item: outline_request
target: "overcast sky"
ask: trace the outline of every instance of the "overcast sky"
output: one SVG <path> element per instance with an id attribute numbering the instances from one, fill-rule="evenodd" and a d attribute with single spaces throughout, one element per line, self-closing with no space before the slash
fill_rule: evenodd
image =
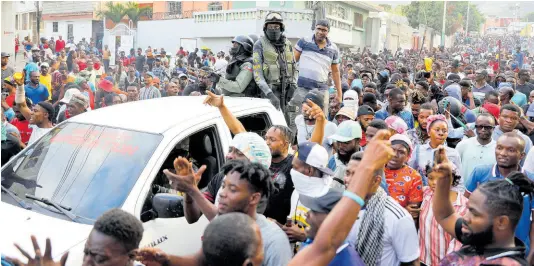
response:
<path id="1" fill-rule="evenodd" d="M 471 3 L 476 4 L 478 8 L 483 14 L 488 15 L 493 15 L 501 17 L 510 17 L 514 16 L 514 12 L 509 8 L 518 3 L 520 8 L 520 16 L 522 17 L 526 14 L 534 11 L 534 1 L 470 1 Z M 401 4 L 408 4 L 412 1 L 370 1 L 376 4 L 386 3 L 394 6 Z"/>

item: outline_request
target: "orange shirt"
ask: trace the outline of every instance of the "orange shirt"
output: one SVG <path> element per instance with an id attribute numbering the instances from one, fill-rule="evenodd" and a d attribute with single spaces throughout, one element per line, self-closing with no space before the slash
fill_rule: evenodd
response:
<path id="1" fill-rule="evenodd" d="M 392 170 L 385 167 L 385 175 L 389 193 L 401 206 L 406 207 L 410 203 L 417 203 L 422 202 L 423 195 L 422 186 L 422 179 L 418 172 L 409 166 L 406 165 L 401 168 L 397 170 Z"/>

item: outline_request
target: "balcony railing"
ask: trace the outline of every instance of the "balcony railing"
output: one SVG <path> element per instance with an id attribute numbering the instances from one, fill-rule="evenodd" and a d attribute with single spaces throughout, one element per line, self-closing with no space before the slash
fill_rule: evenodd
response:
<path id="1" fill-rule="evenodd" d="M 340 19 L 333 16 L 327 15 L 326 17 L 329 22 L 330 26 L 334 28 L 338 28 L 344 30 L 351 31 L 352 29 L 352 25 L 354 25 L 350 22 L 349 21 Z"/>
<path id="2" fill-rule="evenodd" d="M 164 20 L 177 19 L 181 19 L 192 18 L 194 12 L 197 12 L 197 10 L 188 10 L 180 13 L 174 12 L 158 12 L 150 14 L 147 17 L 148 20 Z"/>
<path id="3" fill-rule="evenodd" d="M 241 20 L 263 20 L 268 13 L 275 10 L 269 9 L 253 8 L 255 9 L 243 9 L 220 11 L 197 12 L 193 13 L 194 23 L 216 22 L 236 21 Z M 313 18 L 313 12 L 310 10 L 295 10 L 285 9 L 283 10 L 276 10 L 281 14 L 285 21 L 311 21 Z"/>

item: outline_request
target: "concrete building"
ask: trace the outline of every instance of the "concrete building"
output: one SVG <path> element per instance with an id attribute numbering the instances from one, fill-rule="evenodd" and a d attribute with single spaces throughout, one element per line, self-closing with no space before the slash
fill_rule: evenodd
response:
<path id="1" fill-rule="evenodd" d="M 37 34 L 37 7 L 41 13 L 42 11 L 42 1 L 7 1 L 12 3 L 12 10 L 15 10 L 15 17 L 13 21 L 15 22 L 15 35 L 18 36 L 20 41 L 24 40 L 25 37 L 29 37 L 34 44 L 38 44 L 38 35 L 42 35 L 45 31 L 44 30 L 44 21 L 40 20 L 39 30 L 39 34 Z"/>
<path id="2" fill-rule="evenodd" d="M 2 32 L 1 41 L 1 51 L 9 53 L 13 55 L 15 51 L 15 13 L 12 11 L 15 10 L 14 1 L 1 1 L 1 28 Z M 11 59 L 9 64 L 13 67 L 15 60 Z"/>
<path id="3" fill-rule="evenodd" d="M 197 2 L 192 3 L 186 2 L 153 2 L 153 21 L 139 21 L 137 32 L 143 38 L 138 38 L 137 46 L 145 48 L 149 46 L 161 48 L 175 53 L 181 45 L 186 49 L 208 47 L 214 51 L 222 50 L 227 51 L 231 45 L 230 41 L 235 35 L 242 34 L 247 35 L 252 34 L 263 35 L 263 20 L 269 11 L 278 11 L 282 13 L 286 26 L 285 34 L 294 44 L 299 38 L 313 34 L 312 28 L 313 14 L 313 1 L 246 1 L 224 2 Z M 329 34 L 330 39 L 342 49 L 364 47 L 366 38 L 365 24 L 370 12 L 380 12 L 381 8 L 364 2 L 342 1 L 335 1 L 331 2 L 323 2 L 326 17 L 329 21 L 331 26 Z M 192 11 L 192 17 L 189 17 L 189 11 Z M 171 29 L 173 34 L 168 34 Z"/>
<path id="4" fill-rule="evenodd" d="M 386 49 L 390 50 L 394 52 L 399 48 L 403 50 L 410 49 L 414 46 L 414 42 L 413 38 L 415 30 L 410 26 L 406 17 L 401 16 L 385 12 L 370 12 L 366 25 L 366 31 L 368 32 L 365 45 L 370 48 L 373 53 L 377 53 L 381 50 Z"/>
<path id="5" fill-rule="evenodd" d="M 94 1 L 43 1 L 43 13 L 42 18 L 45 25 L 45 31 L 44 33 L 47 38 L 53 37 L 56 39 L 60 34 L 66 40 L 73 37 L 75 43 L 79 42 L 83 37 L 88 41 L 92 38 L 95 40 L 102 39 L 103 33 L 103 21 L 96 16 L 97 10 L 101 10 L 104 2 Z"/>

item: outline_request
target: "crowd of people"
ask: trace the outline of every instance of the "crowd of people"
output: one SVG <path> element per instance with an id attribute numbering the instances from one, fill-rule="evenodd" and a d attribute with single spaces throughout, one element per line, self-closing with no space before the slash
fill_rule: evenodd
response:
<path id="1" fill-rule="evenodd" d="M 178 50 L 173 68 L 164 49 L 131 49 L 129 56 L 119 50 L 115 68 L 109 65 L 111 55 L 107 46 L 95 51 L 93 42 L 68 43 L 58 51 L 58 42 L 44 39 L 41 47 L 33 46 L 28 54 L 28 63 L 21 74 L 7 66 L 10 54 L 2 53 L 2 164 L 49 131 L 54 125 L 84 112 L 126 102 L 176 96 L 204 96 L 204 103 L 218 109 L 234 136 L 221 171 L 213 176 L 204 190 L 196 186 L 206 167 L 196 170 L 187 158 L 175 158 L 174 169 L 164 170 L 170 188 L 184 193 L 184 215 L 188 223 L 196 223 L 202 214 L 209 220 L 199 252 L 188 256 L 176 256 L 154 248 L 138 247 L 144 230 L 138 218 L 119 210 L 110 210 L 97 220 L 85 246 L 84 265 L 92 265 L 96 259 L 100 265 L 128 265 L 136 261 L 150 265 L 533 265 L 534 261 L 534 148 L 534 84 L 530 76 L 534 65 L 533 56 L 522 48 L 523 38 L 509 35 L 507 40 L 484 38 L 460 39 L 456 47 L 372 52 L 368 50 L 341 53 L 329 36 L 330 26 L 328 20 L 317 20 L 313 35 L 302 38 L 294 45 L 284 37 L 285 26 L 281 14 L 272 11 L 266 17 L 261 37 L 240 35 L 233 39 L 229 58 L 223 50 L 217 53 Z M 226 96 L 266 98 L 284 114 L 288 125 L 273 125 L 263 136 L 247 131 L 223 103 Z M 30 262 L 51 261 L 49 240 L 43 257 L 33 236 L 36 257 L 19 248 Z M 16 265 L 23 264 L 15 258 L 6 258 Z M 48 51 L 52 42 L 56 53 Z"/>

